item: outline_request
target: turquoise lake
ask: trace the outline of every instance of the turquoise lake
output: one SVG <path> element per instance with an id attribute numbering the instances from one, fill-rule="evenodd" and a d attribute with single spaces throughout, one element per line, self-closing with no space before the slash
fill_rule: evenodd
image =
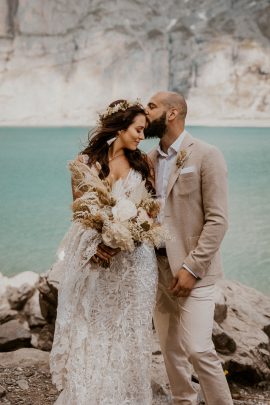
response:
<path id="1" fill-rule="evenodd" d="M 26 270 L 44 272 L 53 264 L 57 247 L 70 224 L 71 215 L 70 206 L 71 202 L 70 179 L 67 164 L 83 147 L 87 140 L 87 128 L 0 128 L 0 188 L 1 192 L 0 215 L 0 272 L 6 275 L 13 275 Z M 230 227 L 223 243 L 223 263 L 226 277 L 243 282 L 268 294 L 270 290 L 270 128 L 225 128 L 191 127 L 187 128 L 192 135 L 218 146 L 225 155 L 229 171 L 229 191 Z M 156 141 L 143 141 L 142 148 L 147 151 L 154 145 Z"/>

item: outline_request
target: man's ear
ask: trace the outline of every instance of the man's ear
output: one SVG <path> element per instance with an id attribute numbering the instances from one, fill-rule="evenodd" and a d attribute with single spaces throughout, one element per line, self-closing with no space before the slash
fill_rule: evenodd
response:
<path id="1" fill-rule="evenodd" d="M 178 114 L 178 110 L 176 108 L 172 108 L 172 109 L 168 111 L 168 113 L 167 117 L 168 121 L 171 121 L 175 119 Z"/>

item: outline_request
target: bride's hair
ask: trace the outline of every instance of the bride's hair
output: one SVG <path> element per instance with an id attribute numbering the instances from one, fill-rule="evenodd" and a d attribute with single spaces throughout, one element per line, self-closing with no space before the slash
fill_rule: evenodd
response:
<path id="1" fill-rule="evenodd" d="M 88 133 L 88 144 L 84 150 L 80 153 L 88 155 L 89 159 L 88 164 L 89 165 L 99 162 L 101 166 L 100 177 L 105 179 L 110 173 L 108 157 L 109 146 L 107 141 L 117 136 L 118 131 L 125 130 L 132 124 L 136 116 L 140 114 L 144 115 L 146 118 L 146 113 L 142 105 L 137 102 L 135 103 L 128 103 L 127 100 L 116 100 L 110 104 L 105 114 L 100 115 L 100 119 L 97 127 Z M 124 149 L 125 155 L 131 167 L 142 175 L 142 179 L 146 181 L 146 185 L 147 189 L 153 191 L 153 187 L 150 181 L 150 169 L 147 160 L 147 155 L 138 149 L 134 150 Z"/>

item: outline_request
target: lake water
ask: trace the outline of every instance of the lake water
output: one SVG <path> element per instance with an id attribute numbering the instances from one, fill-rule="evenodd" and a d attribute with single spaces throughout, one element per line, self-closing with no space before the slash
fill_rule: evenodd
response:
<path id="1" fill-rule="evenodd" d="M 6 275 L 11 275 L 28 270 L 43 272 L 47 270 L 54 261 L 56 248 L 70 224 L 71 212 L 70 176 L 67 167 L 67 161 L 72 159 L 87 141 L 87 128 L 0 128 L 0 188 L 1 192 L 0 219 L 0 272 Z M 230 227 L 223 244 L 223 260 L 225 273 L 228 278 L 238 280 L 269 294 L 270 278 L 270 128 L 219 128 L 193 127 L 188 129 L 194 136 L 216 145 L 223 151 L 228 165 L 229 176 Z M 144 141 L 143 150 L 150 150 L 155 141 Z"/>

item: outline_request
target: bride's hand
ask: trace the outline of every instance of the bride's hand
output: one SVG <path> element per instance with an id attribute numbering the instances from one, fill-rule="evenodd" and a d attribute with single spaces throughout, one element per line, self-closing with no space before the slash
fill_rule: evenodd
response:
<path id="1" fill-rule="evenodd" d="M 98 245 L 96 254 L 93 257 L 93 261 L 96 263 L 98 263 L 99 259 L 108 263 L 109 264 L 111 258 L 115 256 L 120 251 L 119 247 L 118 249 L 114 249 L 102 243 Z"/>

